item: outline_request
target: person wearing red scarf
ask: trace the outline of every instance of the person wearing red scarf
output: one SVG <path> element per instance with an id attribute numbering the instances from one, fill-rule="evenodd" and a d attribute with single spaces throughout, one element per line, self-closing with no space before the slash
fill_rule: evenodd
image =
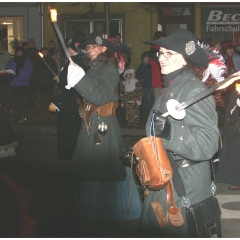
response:
<path id="1" fill-rule="evenodd" d="M 148 53 L 149 55 L 149 60 L 151 65 L 152 83 L 152 88 L 154 89 L 155 101 L 157 100 L 161 92 L 161 90 L 163 87 L 163 83 L 161 71 L 160 65 L 157 57 L 156 54 L 159 50 L 159 46 L 157 46 L 153 45 L 149 51 Z M 153 40 L 162 39 L 160 38 L 166 37 L 166 34 L 161 31 L 158 31 L 154 33 Z"/>

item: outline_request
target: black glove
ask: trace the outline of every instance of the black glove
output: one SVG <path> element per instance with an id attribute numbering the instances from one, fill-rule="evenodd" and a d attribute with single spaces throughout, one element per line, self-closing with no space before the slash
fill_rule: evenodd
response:
<path id="1" fill-rule="evenodd" d="M 163 138 L 167 139 L 171 138 L 170 137 L 171 124 L 167 117 L 161 117 L 162 113 L 154 109 L 151 121 L 152 124 L 151 129 L 151 135 L 154 136 Z"/>
<path id="2" fill-rule="evenodd" d="M 133 155 L 133 150 L 130 148 L 126 150 L 121 153 L 120 153 L 119 157 L 121 161 L 121 163 L 127 167 L 131 167 L 131 161 L 133 161 L 133 168 L 135 169 L 138 164 L 138 161 L 135 155 L 134 153 Z"/>

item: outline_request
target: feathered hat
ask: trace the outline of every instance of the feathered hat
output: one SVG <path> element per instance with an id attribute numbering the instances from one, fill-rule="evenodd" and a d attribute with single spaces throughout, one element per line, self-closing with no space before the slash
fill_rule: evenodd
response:
<path id="1" fill-rule="evenodd" d="M 219 51 L 213 50 L 207 45 L 201 44 L 201 46 L 205 51 L 208 57 L 208 59 L 209 63 L 207 68 L 203 73 L 202 83 L 203 82 L 205 82 L 208 78 L 210 75 L 218 82 L 220 82 L 224 80 L 225 78 L 224 76 L 227 72 L 227 67 L 225 63 L 225 61 L 222 55 L 218 53 L 220 52 Z"/>
<path id="2" fill-rule="evenodd" d="M 114 54 L 118 61 L 118 68 L 119 74 L 122 74 L 126 68 L 128 68 L 131 62 L 131 47 L 133 46 L 128 46 L 127 44 L 120 42 L 119 42 L 114 38 L 107 37 L 108 40 L 113 43 L 116 49 L 115 54 Z"/>
<path id="3" fill-rule="evenodd" d="M 186 58 L 190 60 L 198 66 L 201 66 L 206 68 L 208 65 L 208 60 L 206 55 L 203 49 L 199 46 L 199 42 L 195 35 L 191 32 L 185 29 L 175 29 L 166 37 L 153 41 L 147 41 L 143 43 L 146 43 L 151 44 L 156 46 L 160 46 L 167 49 L 175 51 L 181 54 Z"/>

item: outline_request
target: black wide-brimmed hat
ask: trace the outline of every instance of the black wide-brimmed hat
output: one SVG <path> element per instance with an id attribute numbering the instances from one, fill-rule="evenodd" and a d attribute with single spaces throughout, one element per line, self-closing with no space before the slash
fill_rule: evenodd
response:
<path id="1" fill-rule="evenodd" d="M 87 39 L 81 44 L 81 48 L 82 46 L 83 48 L 87 46 L 88 45 L 95 45 L 104 46 L 106 47 L 114 53 L 116 50 L 116 48 L 114 44 L 108 40 L 106 39 L 106 35 L 103 34 L 98 32 L 94 32 L 92 33 L 91 33 Z"/>
<path id="2" fill-rule="evenodd" d="M 74 38 L 69 39 L 67 43 L 68 47 L 69 47 L 75 51 L 75 52 L 79 52 L 79 50 L 81 47 L 81 45 L 83 41 L 82 39 L 76 36 L 72 37 Z"/>
<path id="3" fill-rule="evenodd" d="M 198 66 L 201 66 L 207 68 L 208 64 L 208 58 L 206 53 L 202 47 L 201 48 L 200 43 L 196 37 L 193 33 L 185 29 L 175 29 L 166 37 L 153 41 L 145 41 L 144 43 L 160 46 L 167 49 L 175 51 L 181 54 L 186 58 L 190 60 Z"/>
<path id="4" fill-rule="evenodd" d="M 19 47 L 16 47 L 15 51 L 17 54 L 18 51 L 22 51 L 23 53 L 24 49 L 22 46 L 17 46 Z"/>

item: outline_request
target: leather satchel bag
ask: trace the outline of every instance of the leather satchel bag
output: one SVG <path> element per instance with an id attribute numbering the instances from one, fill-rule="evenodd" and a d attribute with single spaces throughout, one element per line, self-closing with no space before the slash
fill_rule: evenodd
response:
<path id="1" fill-rule="evenodd" d="M 162 228 L 166 226 L 169 220 L 173 226 L 178 227 L 182 226 L 184 224 L 184 220 L 180 209 L 176 205 L 174 195 L 172 178 L 173 176 L 173 171 L 167 153 L 164 149 L 162 145 L 162 138 L 150 136 L 142 139 L 133 146 L 133 152 L 138 159 L 138 164 L 136 168 L 136 172 L 142 185 L 152 190 L 160 190 L 166 188 L 167 203 L 168 207 L 166 217 L 163 212 L 161 204 L 158 202 L 152 202 L 152 207 L 158 221 L 160 227 Z"/>
<path id="2" fill-rule="evenodd" d="M 138 164 L 136 168 L 136 172 L 138 176 L 141 183 L 145 186 L 152 190 L 159 190 L 165 187 L 171 180 L 173 175 L 173 171 L 169 160 L 167 154 L 162 145 L 162 139 L 158 137 L 147 137 L 143 138 L 139 141 L 133 146 L 133 151 L 137 158 L 138 156 Z"/>

